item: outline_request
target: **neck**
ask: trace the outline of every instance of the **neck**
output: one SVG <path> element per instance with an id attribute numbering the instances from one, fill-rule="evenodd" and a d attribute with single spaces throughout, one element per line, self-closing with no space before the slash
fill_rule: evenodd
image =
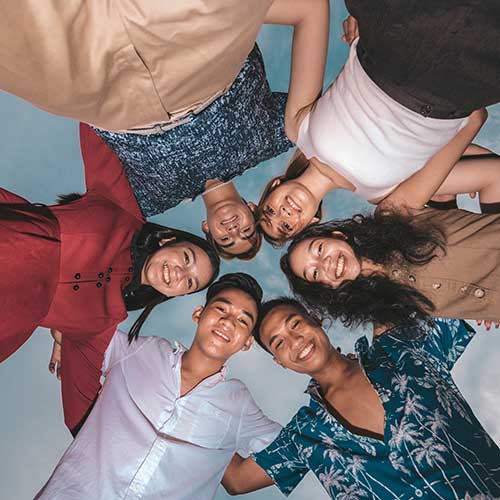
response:
<path id="1" fill-rule="evenodd" d="M 324 364 L 322 368 L 317 372 L 308 374 L 318 382 L 322 391 L 325 395 L 333 389 L 340 386 L 345 379 L 349 376 L 358 365 L 357 360 L 351 360 L 342 355 L 332 346 L 328 359 Z"/>
<path id="2" fill-rule="evenodd" d="M 329 177 L 323 174 L 315 165 L 311 159 L 310 164 L 296 180 L 307 188 L 319 202 L 330 192 L 340 187 Z"/>
<path id="3" fill-rule="evenodd" d="M 222 201 L 228 201 L 231 199 L 238 201 L 240 201 L 240 196 L 233 183 L 229 182 L 225 184 L 219 180 L 215 180 L 211 179 L 213 180 L 208 180 L 205 184 L 205 189 L 207 190 L 203 195 L 204 204 L 207 209 L 217 204 Z"/>
<path id="4" fill-rule="evenodd" d="M 194 344 L 183 354 L 181 370 L 181 376 L 184 378 L 188 378 L 193 383 L 189 385 L 195 386 L 203 380 L 221 370 L 224 364 L 222 361 L 211 358 L 207 356 Z"/>

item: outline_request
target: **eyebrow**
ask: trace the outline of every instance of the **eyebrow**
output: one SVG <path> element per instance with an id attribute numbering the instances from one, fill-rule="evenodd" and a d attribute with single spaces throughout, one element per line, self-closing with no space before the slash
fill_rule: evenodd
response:
<path id="1" fill-rule="evenodd" d="M 275 341 L 279 334 L 274 334 L 270 339 L 269 344 L 269 348 L 271 348 L 274 341 Z M 285 326 L 289 321 L 289 320 L 296 314 L 292 313 L 290 314 L 289 314 L 285 320 Z"/>
<path id="2" fill-rule="evenodd" d="M 228 305 L 234 305 L 232 301 L 224 297 L 216 297 L 212 302 L 212 303 L 217 302 L 222 302 Z M 242 313 L 246 315 L 253 321 L 255 321 L 253 314 L 252 314 L 244 309 L 242 309 Z"/>
<path id="3" fill-rule="evenodd" d="M 254 237 L 256 233 L 255 229 L 250 235 L 241 237 L 241 240 L 245 240 L 245 241 L 250 239 Z"/>
<path id="4" fill-rule="evenodd" d="M 316 240 L 317 239 L 313 239 L 308 246 L 307 253 L 308 251 L 308 253 L 312 251 L 312 247 Z M 303 277 L 305 281 L 309 281 L 306 274 L 306 268 L 304 267 L 303 273 Z"/>

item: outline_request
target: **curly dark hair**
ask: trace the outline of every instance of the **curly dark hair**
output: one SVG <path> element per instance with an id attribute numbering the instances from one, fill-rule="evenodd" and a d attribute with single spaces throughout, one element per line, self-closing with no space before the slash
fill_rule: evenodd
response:
<path id="1" fill-rule="evenodd" d="M 436 224 L 398 213 L 388 212 L 376 212 L 372 215 L 358 214 L 347 220 L 334 220 L 307 228 L 294 239 L 281 259 L 281 268 L 287 277 L 293 294 L 302 299 L 309 308 L 320 316 L 324 315 L 333 320 L 339 319 L 347 327 L 365 326 L 370 323 L 381 326 L 414 325 L 419 321 L 427 319 L 430 312 L 434 310 L 434 303 L 416 289 L 398 282 L 381 273 L 373 273 L 367 276 L 360 276 L 354 280 L 344 282 L 336 289 L 320 283 L 309 282 L 294 274 L 290 265 L 290 256 L 296 246 L 305 239 L 319 237 L 331 237 L 333 231 L 341 231 L 357 257 L 369 259 L 375 263 L 387 266 L 394 263 L 421 266 L 430 262 L 440 249 L 444 254 L 446 250 L 446 237 L 444 231 Z"/>

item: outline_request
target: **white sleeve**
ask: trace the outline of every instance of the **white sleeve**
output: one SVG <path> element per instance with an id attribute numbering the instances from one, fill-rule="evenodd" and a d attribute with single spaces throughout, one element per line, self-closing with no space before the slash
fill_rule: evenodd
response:
<path id="1" fill-rule="evenodd" d="M 102 369 L 102 375 L 106 376 L 115 364 L 134 353 L 149 337 L 139 337 L 130 344 L 128 340 L 128 334 L 118 329 L 116 329 L 111 341 L 106 349 Z"/>
<path id="2" fill-rule="evenodd" d="M 256 453 L 267 447 L 277 436 L 283 427 L 267 417 L 257 405 L 250 394 L 248 392 L 248 399 L 242 414 L 238 439 L 238 447 L 237 451 L 244 455 L 248 455 L 252 453 Z"/>

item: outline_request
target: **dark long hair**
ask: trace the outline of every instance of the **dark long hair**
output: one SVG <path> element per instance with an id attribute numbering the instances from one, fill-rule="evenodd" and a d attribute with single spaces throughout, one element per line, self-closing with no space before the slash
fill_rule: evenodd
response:
<path id="1" fill-rule="evenodd" d="M 147 257 L 153 254 L 161 248 L 160 242 L 164 239 L 175 238 L 172 243 L 186 242 L 194 244 L 206 252 L 213 267 L 213 274 L 209 282 L 204 288 L 211 284 L 219 273 L 220 261 L 218 254 L 211 244 L 203 238 L 188 232 L 163 226 L 147 222 L 133 241 L 132 254 L 135 266 L 141 269 Z M 129 294 L 125 288 L 123 295 L 126 309 L 130 311 L 139 309 L 143 309 L 143 311 L 134 323 L 129 332 L 129 342 L 135 339 L 139 336 L 140 329 L 155 306 L 172 298 L 164 295 L 147 285 L 141 285 Z"/>
<path id="2" fill-rule="evenodd" d="M 394 281 L 385 275 L 374 273 L 345 282 L 335 289 L 320 283 L 309 282 L 294 274 L 290 265 L 290 256 L 296 246 L 304 239 L 318 237 L 332 237 L 332 231 L 341 231 L 358 258 L 365 258 L 384 266 L 393 264 L 422 266 L 430 262 L 440 249 L 444 254 L 446 247 L 446 235 L 440 227 L 432 223 L 396 213 L 377 213 L 373 215 L 358 214 L 349 219 L 336 221 L 334 220 L 307 228 L 294 239 L 281 259 L 281 268 L 287 277 L 293 293 L 304 301 L 309 308 L 319 316 L 325 315 L 333 320 L 339 319 L 348 327 L 354 327 L 371 323 L 378 325 L 413 325 L 420 320 L 427 318 L 434 305 L 428 298 L 414 288 Z"/>
<path id="3" fill-rule="evenodd" d="M 284 174 L 273 178 L 266 185 L 259 201 L 256 213 L 256 219 L 259 220 L 262 214 L 266 198 L 276 189 L 281 185 L 287 181 L 297 179 L 309 167 L 310 163 L 301 150 L 297 148 L 291 156 Z M 257 229 L 262 233 L 265 240 L 275 248 L 281 248 L 287 239 L 275 239 L 270 236 L 263 230 L 262 226 L 257 225 Z M 322 206 L 323 202 L 321 201 L 315 215 L 320 221 L 322 218 Z M 278 179 L 282 181 L 279 185 L 273 186 L 273 183 Z"/>

